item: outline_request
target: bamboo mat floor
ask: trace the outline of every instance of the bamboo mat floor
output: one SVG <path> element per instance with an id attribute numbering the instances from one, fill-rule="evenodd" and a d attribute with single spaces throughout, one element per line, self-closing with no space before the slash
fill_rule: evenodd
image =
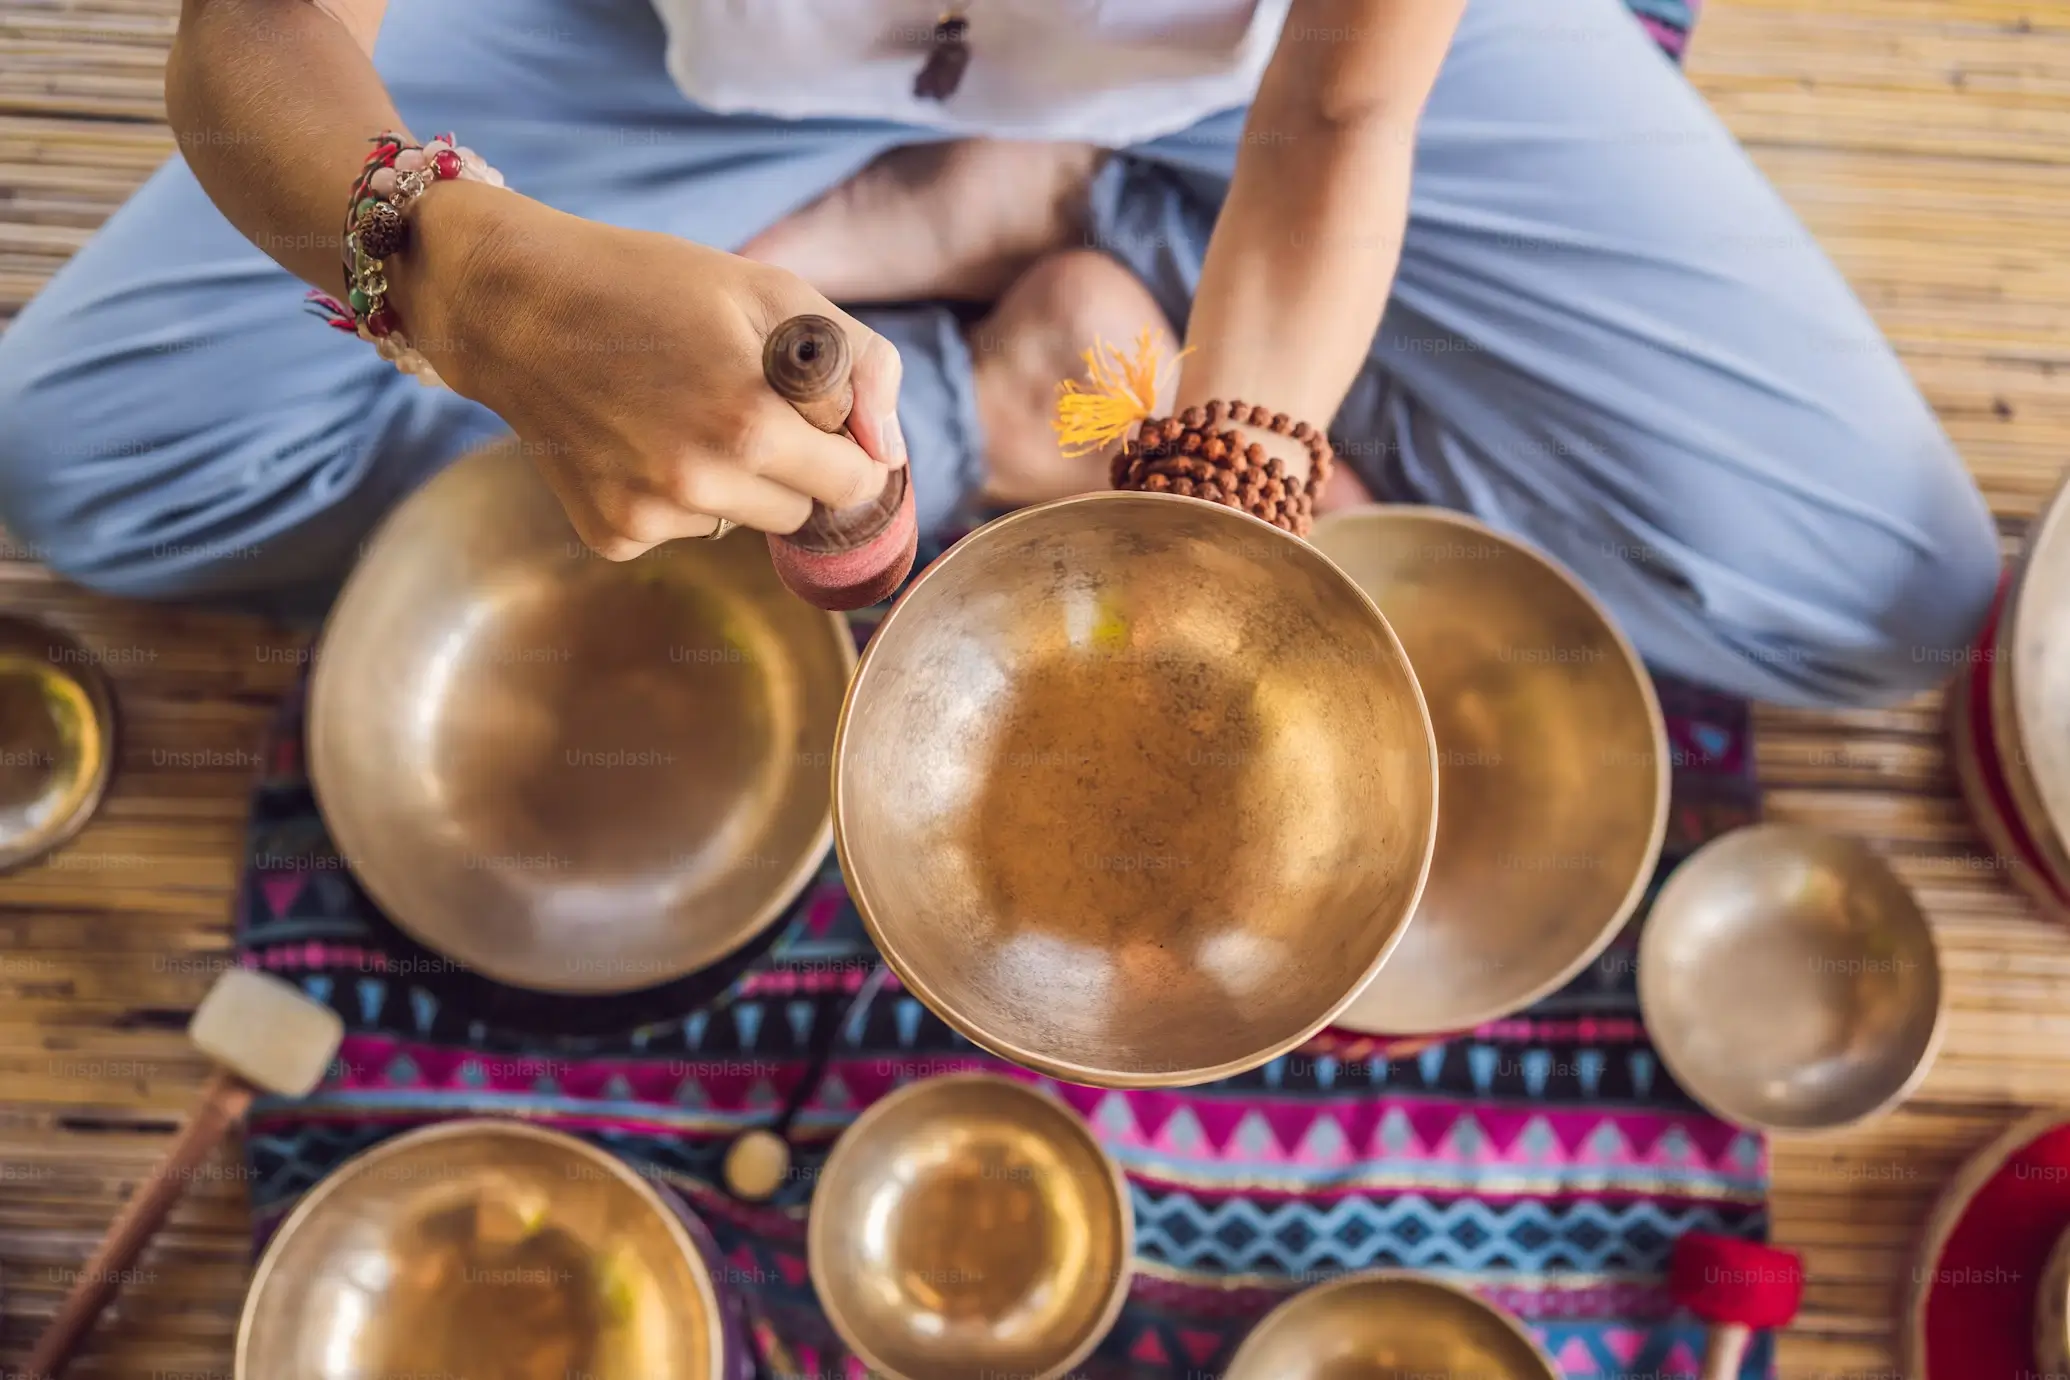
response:
<path id="1" fill-rule="evenodd" d="M 1695 79 L 1847 271 L 1931 398 L 1986 489 L 2011 547 L 2070 453 L 2070 9 L 2057 0 L 1709 0 L 1690 65 Z M 53 581 L 26 551 L 0 544 L 0 606 L 50 616 L 110 652 L 126 730 L 116 784 L 101 817 L 70 850 L 0 884 L 0 1358 L 15 1360 L 188 1104 L 203 1074 L 180 1037 L 184 1014 L 227 960 L 227 912 L 249 780 L 265 718 L 298 669 L 296 641 L 268 625 L 96 599 Z M 1934 1193 L 1958 1160 L 2026 1108 L 2070 1102 L 2070 934 L 2040 921 L 1982 853 L 1949 784 L 1934 696 L 1892 711 L 1841 715 L 1764 713 L 1759 755 L 1771 816 L 1861 835 L 1889 855 L 1932 913 L 1948 970 L 1952 1011 L 1946 1048 L 1924 1089 L 1898 1113 L 1856 1132 L 1776 1146 L 1776 1237 L 1808 1257 L 1807 1309 L 1781 1348 L 1785 1380 L 1880 1380 L 1897 1375 L 1889 1337 L 1914 1238 Z M 177 0 L 0 0 L 0 321 L 12 314 L 169 149 L 158 84 Z M 200 1178 L 76 1376 L 226 1380 L 246 1260 L 241 1172 L 228 1156 Z"/>

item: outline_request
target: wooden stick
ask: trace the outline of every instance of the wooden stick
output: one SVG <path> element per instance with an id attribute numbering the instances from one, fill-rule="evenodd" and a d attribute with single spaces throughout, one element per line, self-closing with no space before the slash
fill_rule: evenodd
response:
<path id="1" fill-rule="evenodd" d="M 166 1220 L 200 1167 L 247 1111 L 255 1093 L 247 1084 L 226 1070 L 217 1069 L 185 1126 L 147 1180 L 137 1188 L 82 1271 L 35 1347 L 17 1380 L 58 1380 L 127 1275 Z"/>

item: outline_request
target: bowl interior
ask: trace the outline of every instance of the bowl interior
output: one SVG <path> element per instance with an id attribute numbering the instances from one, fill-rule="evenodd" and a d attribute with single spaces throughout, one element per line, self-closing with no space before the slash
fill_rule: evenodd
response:
<path id="1" fill-rule="evenodd" d="M 1110 1328 L 1126 1289 L 1132 1237 L 1128 1205 L 1111 1164 L 1075 1113 L 1039 1092 L 998 1077 L 976 1076 L 931 1079 L 885 1101 L 846 1132 L 815 1190 L 810 1247 L 814 1284 L 837 1327 L 872 1364 L 913 1380 L 967 1380 L 973 1373 L 1041 1377 L 1076 1365 Z"/>
<path id="2" fill-rule="evenodd" d="M 495 1376 L 507 1380 L 720 1380 L 721 1335 L 714 1289 L 690 1238 L 665 1202 L 616 1160 L 566 1137 L 507 1123 L 453 1123 L 385 1143 L 345 1164 L 311 1196 L 276 1236 L 257 1268 L 238 1348 L 238 1380 L 360 1380 L 372 1376 Z"/>
<path id="3" fill-rule="evenodd" d="M 1669 776 L 1664 727 L 1650 681 L 1631 649 L 1594 600 L 1552 560 L 1465 517 L 1421 508 L 1376 507 L 1338 513 L 1318 524 L 1312 540 L 1375 600 L 1401 640 L 1428 704 L 1438 751 L 1442 808 L 1428 883 L 1400 947 L 1337 1023 L 1373 1033 L 1426 1033 L 1462 1029 L 1509 1014 L 1565 984 L 1612 940 L 1650 881 L 1665 829 Z"/>
<path id="4" fill-rule="evenodd" d="M 668 544 L 628 564 L 598 559 L 580 542 L 525 456 L 504 445 L 465 458 L 409 499 L 378 534 L 333 611 L 319 648 L 310 715 L 311 778 L 343 858 L 388 914 L 426 945 L 510 985 L 565 992 L 627 991 L 674 979 L 724 957 L 777 915 L 822 859 L 831 836 L 830 768 L 833 733 L 855 652 L 844 623 L 793 598 L 778 582 L 759 533 Z"/>
<path id="5" fill-rule="evenodd" d="M 20 866 L 63 844 L 81 830 L 100 801 L 113 767 L 114 706 L 101 658 L 64 631 L 31 620 L 0 616 L 0 869 Z"/>
<path id="6" fill-rule="evenodd" d="M 1762 825 L 1732 832 L 1699 851 L 1674 872 L 1648 918 L 1640 955 L 1639 986 L 1647 1027 L 1671 1073 L 1695 1098 L 1731 1120 L 1777 1130 L 1806 1131 L 1850 1124 L 1888 1106 L 1924 1075 L 1938 1036 L 1941 1005 L 1941 976 L 1929 924 L 1904 884 L 1864 844 L 1782 825 Z"/>
<path id="7" fill-rule="evenodd" d="M 1413 1380 L 1441 1376 L 1453 1380 L 1557 1380 L 1558 1374 L 1515 1321 L 1477 1298 L 1429 1279 L 1385 1273 L 1351 1277 L 1303 1291 L 1275 1309 L 1244 1342 L 1223 1380 Z"/>
<path id="8" fill-rule="evenodd" d="M 966 1034 L 1007 1057 L 1076 1081 L 1142 1084 L 1194 1082 L 1261 1063 L 1319 1029 L 1379 965 L 1412 913 L 1434 836 L 1435 772 L 1427 715 L 1400 646 L 1369 600 L 1335 566 L 1302 541 L 1225 507 L 1171 496 L 1111 492 L 1020 511 L 967 538 L 911 588 L 876 633 L 856 674 L 836 751 L 836 832 L 850 886 L 882 950 L 910 989 Z"/>

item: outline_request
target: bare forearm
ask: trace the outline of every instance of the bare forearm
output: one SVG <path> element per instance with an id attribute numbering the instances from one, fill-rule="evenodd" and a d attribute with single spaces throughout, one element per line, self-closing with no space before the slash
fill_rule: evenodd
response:
<path id="1" fill-rule="evenodd" d="M 1408 207 L 1416 127 L 1464 0 L 1302 0 L 1293 7 L 1278 51 L 1250 113 L 1232 187 L 1210 244 L 1191 319 L 1179 401 L 1181 406 L 1232 395 L 1325 426 L 1366 360 L 1398 266 Z"/>
<path id="2" fill-rule="evenodd" d="M 184 158 L 213 202 L 236 227 L 284 268 L 327 292 L 339 292 L 344 199 L 375 134 L 403 126 L 369 56 L 381 20 L 382 0 L 348 0 L 323 8 L 309 0 L 186 0 L 167 72 L 167 109 Z"/>

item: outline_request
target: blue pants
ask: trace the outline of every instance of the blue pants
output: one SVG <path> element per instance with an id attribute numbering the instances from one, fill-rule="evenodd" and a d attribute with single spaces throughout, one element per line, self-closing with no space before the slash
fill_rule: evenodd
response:
<path id="1" fill-rule="evenodd" d="M 1377 491 L 1463 510 L 1553 552 L 1605 600 L 1652 665 L 1755 698 L 1805 705 L 1885 701 L 1933 685 L 1979 629 L 1999 571 L 1993 525 L 1958 456 L 1859 302 L 1801 225 L 1619 0 L 1475 0 L 1428 106 L 1400 275 L 1369 364 L 1334 423 L 1346 457 Z M 0 521 L 68 577 L 113 593 L 285 607 L 334 589 L 374 522 L 427 475 L 502 429 L 483 407 L 410 381 L 303 311 L 303 288 L 226 224 L 176 157 L 64 269 L 0 339 Z M 395 0 L 376 59 L 413 129 L 456 129 L 526 193 L 581 216 L 734 248 L 894 147 L 938 136 L 889 123 L 725 118 L 692 106 L 665 76 L 660 22 L 641 0 Z M 1096 181 L 1088 240 L 1140 276 L 1183 330 L 1207 240 L 1241 141 L 1241 110 L 1112 158 Z M 904 355 L 903 418 L 927 524 L 945 523 L 978 482 L 982 451 L 967 346 L 947 308 L 915 304 L 860 313 Z"/>

